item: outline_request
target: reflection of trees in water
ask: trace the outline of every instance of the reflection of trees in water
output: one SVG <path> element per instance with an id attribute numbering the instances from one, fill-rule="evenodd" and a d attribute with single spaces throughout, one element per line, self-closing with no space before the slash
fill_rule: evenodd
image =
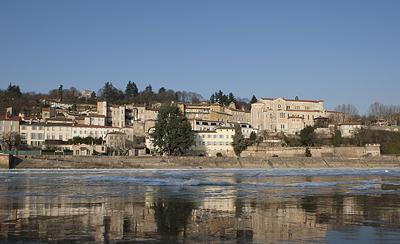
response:
<path id="1" fill-rule="evenodd" d="M 188 222 L 189 217 L 192 215 L 192 211 L 195 207 L 195 203 L 189 200 L 181 198 L 177 199 L 165 198 L 159 198 L 153 203 L 154 214 L 157 225 L 157 232 L 161 235 L 162 239 L 176 240 L 181 233 L 183 234 L 183 239 L 185 239 Z"/>

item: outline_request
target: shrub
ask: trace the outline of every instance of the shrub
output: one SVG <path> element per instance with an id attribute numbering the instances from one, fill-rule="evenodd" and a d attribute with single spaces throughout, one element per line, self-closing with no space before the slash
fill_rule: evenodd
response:
<path id="1" fill-rule="evenodd" d="M 312 154 L 310 149 L 308 148 L 310 147 L 306 147 L 305 152 L 305 157 L 312 157 Z"/>

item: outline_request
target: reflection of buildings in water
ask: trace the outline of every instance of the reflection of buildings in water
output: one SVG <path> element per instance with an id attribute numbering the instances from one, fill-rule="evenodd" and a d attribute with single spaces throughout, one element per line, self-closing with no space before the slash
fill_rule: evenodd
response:
<path id="1" fill-rule="evenodd" d="M 102 242 L 105 238 L 109 240 L 119 240 L 124 238 L 128 234 L 134 234 L 134 236 L 144 237 L 143 233 L 156 233 L 156 227 L 153 210 L 149 204 L 152 200 L 152 194 L 146 193 L 143 200 L 139 202 L 132 202 L 128 199 L 120 198 L 111 198 L 99 199 L 95 202 L 74 198 L 63 197 L 29 196 L 25 196 L 21 199 L 6 198 L 0 199 L 0 239 L 5 239 L 10 235 L 19 235 L 22 239 L 24 234 L 37 233 L 37 238 L 44 239 L 61 240 L 71 238 L 71 236 L 81 237 L 87 234 L 92 237 L 88 238 L 97 242 Z"/>
<path id="2" fill-rule="evenodd" d="M 327 224 L 319 224 L 316 220 L 315 213 L 308 213 L 303 209 L 295 205 L 283 205 L 278 203 L 274 204 L 266 204 L 266 206 L 261 206 L 256 208 L 252 216 L 252 226 L 254 238 L 255 240 L 263 242 L 270 242 L 282 240 L 318 240 L 324 238 L 328 227 Z"/>
<path id="3" fill-rule="evenodd" d="M 240 239 L 263 243 L 296 240 L 324 239 L 328 227 L 338 227 L 350 224 L 359 224 L 367 220 L 376 220 L 390 227 L 400 227 L 400 209 L 393 206 L 398 206 L 398 196 L 383 195 L 379 196 L 346 196 L 338 194 L 309 196 L 301 199 L 295 198 L 258 200 L 238 197 L 238 189 L 215 186 L 201 187 L 200 196 L 206 193 L 218 193 L 213 196 L 200 199 L 196 206 L 190 204 L 193 199 L 181 199 L 177 208 L 181 206 L 188 206 L 187 215 L 182 215 L 184 219 L 175 219 L 178 229 L 173 233 L 178 240 L 191 240 L 203 242 L 208 242 L 212 240 L 233 240 Z M 86 241 L 104 242 L 110 240 L 140 240 L 159 239 L 162 233 L 160 222 L 155 213 L 154 203 L 159 199 L 169 204 L 175 204 L 168 200 L 172 196 L 160 194 L 157 187 L 149 187 L 140 188 L 139 195 L 95 198 L 75 197 L 55 197 L 30 193 L 20 197 L 0 197 L 0 239 L 17 238 L 27 237 L 42 240 L 84 239 Z M 173 227 L 164 229 L 167 235 L 169 231 L 174 231 Z M 7 192 L 7 188 L 0 191 Z M 169 217 L 168 213 L 163 217 Z"/>
<path id="4" fill-rule="evenodd" d="M 212 210 L 219 211 L 224 211 L 231 212 L 235 211 L 235 197 L 237 192 L 236 189 L 225 189 L 224 187 L 218 186 L 207 186 L 202 189 L 203 192 L 223 192 L 222 196 L 209 197 L 205 197 L 200 200 L 199 208 L 202 209 Z"/>

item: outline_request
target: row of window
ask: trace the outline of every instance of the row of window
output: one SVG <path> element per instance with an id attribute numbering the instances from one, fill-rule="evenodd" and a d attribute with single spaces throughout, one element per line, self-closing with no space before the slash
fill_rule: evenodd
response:
<path id="1" fill-rule="evenodd" d="M 205 135 L 201 135 L 201 138 L 224 138 L 224 137 L 228 139 L 229 138 L 233 138 L 233 135 L 224 135 L 226 136 L 222 135 L 215 135 L 217 134 L 212 135 L 208 134 L 207 136 Z M 200 138 L 200 135 L 199 136 Z"/>
<path id="2" fill-rule="evenodd" d="M 207 146 L 205 145 L 210 146 L 227 146 L 231 145 L 231 142 L 199 142 L 201 141 L 197 142 L 197 145 L 200 146 Z"/>

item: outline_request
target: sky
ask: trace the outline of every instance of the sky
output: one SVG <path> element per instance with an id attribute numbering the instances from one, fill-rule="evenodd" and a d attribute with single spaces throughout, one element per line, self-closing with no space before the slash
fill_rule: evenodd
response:
<path id="1" fill-rule="evenodd" d="M 387 104 L 399 104 L 400 72 L 400 0 L 344 0 L 326 1 L 316 0 L 242 1 L 228 0 L 175 1 L 133 0 L 129 1 L 73 0 L 26 1 L 14 0 L 0 0 L 0 89 L 6 88 L 10 82 L 19 85 L 23 91 L 46 92 L 59 86 L 97 90 L 109 80 L 117 87 L 124 89 L 129 80 L 136 82 L 141 90 L 150 83 L 155 90 L 162 86 L 176 90 L 184 90 L 196 92 L 207 98 L 215 91 L 233 92 L 236 96 L 250 98 L 253 94 L 257 97 L 277 97 L 325 100 L 326 108 L 333 109 L 337 104 L 348 103 L 356 105 L 361 112 L 365 113 L 371 103 L 378 101 Z"/>

